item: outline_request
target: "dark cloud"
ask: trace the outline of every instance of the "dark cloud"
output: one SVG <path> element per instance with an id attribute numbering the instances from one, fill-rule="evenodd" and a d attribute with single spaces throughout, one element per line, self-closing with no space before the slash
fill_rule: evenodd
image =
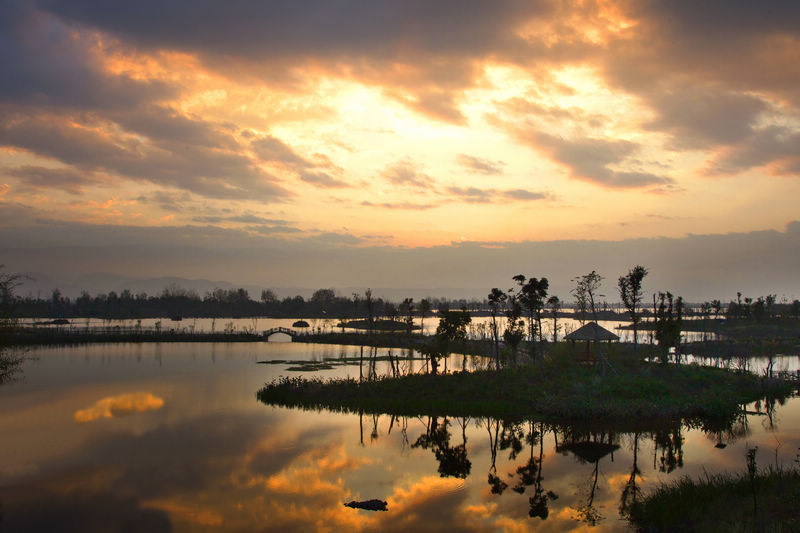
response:
<path id="1" fill-rule="evenodd" d="M 501 161 L 494 161 L 464 154 L 458 154 L 456 159 L 459 164 L 478 173 L 486 175 L 497 175 L 503 173 L 503 166 L 506 164 Z"/>
<path id="2" fill-rule="evenodd" d="M 638 2 L 625 5 L 625 14 L 637 23 L 609 42 L 608 52 L 602 56 L 602 73 L 612 87 L 637 96 L 654 112 L 655 119 L 646 125 L 651 130 L 665 132 L 671 136 L 670 146 L 679 149 L 711 149 L 716 151 L 735 152 L 750 145 L 751 140 L 764 140 L 764 133 L 758 133 L 764 118 L 770 120 L 769 114 L 796 115 L 800 107 L 800 96 L 796 89 L 800 82 L 800 62 L 795 60 L 800 52 L 800 11 L 797 2 L 781 1 L 764 5 L 739 0 L 732 2 Z M 771 161 L 767 156 L 770 149 L 748 150 L 748 157 L 781 166 L 781 154 Z M 724 158 L 713 163 L 718 174 L 726 163 L 731 171 L 744 166 Z M 785 173 L 794 173 L 792 165 L 784 166 Z"/>
<path id="3" fill-rule="evenodd" d="M 728 92 L 724 90 L 704 90 L 689 86 L 654 95 L 649 102 L 658 112 L 659 117 L 645 126 L 649 129 L 666 132 L 672 135 L 674 144 L 679 148 L 698 149 L 739 142 L 751 136 L 760 114 L 768 109 L 768 105 L 762 99 L 749 95 Z"/>
<path id="4" fill-rule="evenodd" d="M 106 117 L 128 132 L 144 136 L 152 141 L 162 145 L 169 143 L 176 147 L 185 146 L 234 150 L 239 148 L 238 143 L 222 124 L 213 124 L 198 118 L 190 118 L 167 106 L 143 105 L 133 109 L 117 110 L 107 113 Z"/>
<path id="5" fill-rule="evenodd" d="M 82 194 L 85 186 L 96 185 L 105 181 L 100 179 L 90 172 L 81 172 L 67 168 L 52 168 L 36 166 L 21 166 L 21 167 L 2 169 L 0 174 L 15 178 L 21 183 L 24 188 L 39 189 L 53 189 L 62 190 L 75 195 Z"/>
<path id="6" fill-rule="evenodd" d="M 307 0 L 283 4 L 236 1 L 224 5 L 204 4 L 202 11 L 192 2 L 175 2 L 166 7 L 161 2 L 145 1 L 113 9 L 90 0 L 71 2 L 41 0 L 39 7 L 71 23 L 98 29 L 115 36 L 129 45 L 149 50 L 170 49 L 199 55 L 208 66 L 234 76 L 261 76 L 276 84 L 296 84 L 297 66 L 305 63 L 387 88 L 386 94 L 413 109 L 437 119 L 460 123 L 464 121 L 457 102 L 463 89 L 472 85 L 481 72 L 480 61 L 489 56 L 504 57 L 517 62 L 552 53 L 542 42 L 531 43 L 514 31 L 532 18 L 549 16 L 557 12 L 555 1 L 525 2 L 518 0 L 501 0 L 492 4 L 492 10 L 477 0 L 461 1 L 455 13 L 452 6 L 415 0 L 399 4 L 392 2 L 351 3 L 345 0 L 326 2 Z"/>
<path id="7" fill-rule="evenodd" d="M 265 201 L 282 199 L 290 194 L 276 183 L 273 178 L 258 168 L 245 156 L 228 151 L 197 145 L 161 143 L 154 145 L 144 140 L 122 136 L 116 138 L 97 131 L 98 124 L 76 124 L 67 116 L 35 115 L 21 115 L 7 109 L 0 109 L 0 146 L 9 146 L 29 151 L 41 156 L 57 160 L 82 172 L 103 172 L 162 185 L 168 185 L 201 195 L 216 198 L 258 198 Z"/>
<path id="8" fill-rule="evenodd" d="M 773 126 L 760 129 L 738 143 L 732 145 L 718 154 L 710 161 L 709 174 L 713 175 L 726 174 L 732 174 L 767 165 L 772 173 L 782 175 L 800 176 L 800 154 L 797 148 L 800 144 L 800 133 L 783 127 Z"/>
<path id="9" fill-rule="evenodd" d="M 797 275 L 797 259 L 800 255 L 800 223 L 793 222 L 783 231 L 760 231 L 745 233 L 691 235 L 681 238 L 648 238 L 617 240 L 566 240 L 535 242 L 509 242 L 461 243 L 449 246 L 407 248 L 388 246 L 366 246 L 356 237 L 345 233 L 287 239 L 269 235 L 257 236 L 245 229 L 225 229 L 213 226 L 146 227 L 57 223 L 17 226 L 0 225 L 1 253 L 8 272 L 44 271 L 43 265 L 58 265 L 58 272 L 42 272 L 50 277 L 95 272 L 111 272 L 136 278 L 157 277 L 170 273 L 192 278 L 231 280 L 243 283 L 293 287 L 374 287 L 387 286 L 438 289 L 460 288 L 476 296 L 519 273 L 521 267 L 550 279 L 553 293 L 567 299 L 573 277 L 595 270 L 612 281 L 638 263 L 652 270 L 647 282 L 648 291 L 668 290 L 694 300 L 728 297 L 737 291 L 757 295 L 777 293 L 792 298 L 800 297 Z"/>
<path id="10" fill-rule="evenodd" d="M 294 234 L 304 232 L 300 229 L 292 226 L 284 225 L 258 225 L 256 226 L 248 226 L 246 229 L 253 232 L 264 235 L 283 234 Z"/>
<path id="11" fill-rule="evenodd" d="M 521 39 L 509 35 L 507 31 L 530 17 L 552 13 L 550 2 L 497 1 L 488 11 L 484 3 L 474 0 L 460 2 L 456 14 L 451 6 L 413 0 L 399 4 L 392 2 L 363 2 L 303 0 L 290 3 L 255 3 L 239 0 L 220 5 L 206 3 L 200 11 L 192 1 L 176 1 L 167 6 L 155 0 L 147 0 L 114 8 L 91 0 L 81 1 L 40 0 L 38 6 L 62 17 L 118 35 L 142 47 L 178 49 L 189 52 L 240 57 L 261 61 L 283 54 L 294 59 L 320 55 L 335 58 L 383 57 L 396 61 L 410 54 L 429 52 L 440 54 L 473 54 L 524 43 Z"/>
<path id="12" fill-rule="evenodd" d="M 281 225 L 288 223 L 281 219 L 270 219 L 251 214 L 240 214 L 242 215 L 220 216 L 196 216 L 191 219 L 195 222 L 213 224 L 217 224 L 223 222 L 232 222 L 252 224 Z"/>
<path id="13" fill-rule="evenodd" d="M 580 138 L 573 141 L 538 132 L 532 134 L 520 134 L 530 142 L 533 138 L 533 147 L 543 150 L 554 160 L 569 167 L 572 178 L 584 180 L 606 187 L 615 188 L 638 188 L 655 185 L 667 185 L 675 182 L 671 178 L 644 172 L 616 171 L 611 169 L 610 165 L 618 165 L 640 148 L 633 142 L 622 140 L 609 140 L 593 138 Z"/>
<path id="14" fill-rule="evenodd" d="M 362 243 L 365 240 L 349 233 L 325 232 L 313 237 L 312 240 L 322 243 L 339 245 L 337 244 L 353 245 Z"/>
<path id="15" fill-rule="evenodd" d="M 138 106 L 141 102 L 150 102 L 176 96 L 176 90 L 161 81 L 135 80 L 125 75 L 110 75 L 103 70 L 96 52 L 97 42 L 90 36 L 82 35 L 55 18 L 34 9 L 32 2 L 10 0 L 0 4 L 0 56 L 0 102 L 12 102 L 16 105 L 25 105 L 101 109 L 121 109 Z"/>
<path id="16" fill-rule="evenodd" d="M 308 168 L 312 166 L 308 161 L 300 156 L 290 147 L 278 138 L 272 136 L 268 136 L 252 141 L 251 145 L 258 156 L 265 162 L 276 162 L 292 168 Z"/>
<path id="17" fill-rule="evenodd" d="M 272 136 L 268 136 L 252 141 L 251 145 L 263 162 L 278 164 L 293 171 L 298 177 L 302 181 L 321 188 L 343 188 L 352 187 L 349 183 L 333 177 L 327 172 L 318 169 L 322 168 L 338 172 L 342 171 L 323 154 L 317 154 L 316 158 L 320 163 L 314 162 L 300 156 L 289 146 L 278 138 Z"/>

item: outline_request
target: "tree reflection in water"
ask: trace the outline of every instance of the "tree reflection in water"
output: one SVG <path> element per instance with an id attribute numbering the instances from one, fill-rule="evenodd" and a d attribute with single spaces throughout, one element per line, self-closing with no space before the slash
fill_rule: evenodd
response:
<path id="1" fill-rule="evenodd" d="M 599 482 L 604 468 L 600 463 L 607 459 L 614 463 L 614 455 L 623 442 L 632 455 L 631 465 L 619 495 L 617 509 L 620 517 L 627 518 L 643 497 L 642 482 L 643 476 L 639 462 L 643 442 L 651 443 L 653 451 L 652 471 L 668 475 L 684 466 L 684 429 L 697 428 L 714 442 L 731 442 L 749 433 L 747 415 L 764 414 L 767 425 L 773 425 L 774 403 L 765 402 L 756 406 L 756 412 L 740 409 L 725 420 L 694 421 L 685 426 L 682 422 L 669 422 L 654 429 L 641 429 L 628 433 L 565 425 L 552 425 L 532 420 L 523 421 L 488 418 L 473 419 L 466 417 L 431 416 L 418 418 L 424 428 L 416 439 L 409 445 L 409 417 L 389 415 L 387 435 L 399 430 L 401 451 L 406 452 L 414 449 L 431 450 L 437 462 L 439 477 L 469 478 L 473 464 L 469 457 L 467 429 L 471 421 L 488 435 L 488 465 L 487 480 L 492 498 L 500 498 L 510 486 L 512 492 L 528 496 L 528 513 L 531 518 L 548 519 L 552 503 L 559 498 L 558 494 L 544 486 L 543 470 L 546 457 L 544 442 L 548 433 L 552 433 L 551 457 L 555 459 L 559 455 L 571 455 L 578 465 L 592 465 L 587 480 L 579 484 L 579 502 L 564 504 L 578 512 L 576 519 L 590 526 L 596 526 L 606 518 L 608 500 L 601 495 L 610 486 Z M 371 444 L 378 439 L 380 415 L 371 414 L 372 422 L 369 434 Z M 503 472 L 498 472 L 498 452 L 508 451 L 507 459 L 510 464 Z M 362 445 L 364 441 L 363 413 L 359 413 Z M 606 461 L 606 471 L 611 466 Z M 461 434 L 458 440 L 458 427 Z"/>
<path id="2" fill-rule="evenodd" d="M 450 439 L 451 435 L 448 430 L 449 420 L 445 417 L 442 423 L 438 423 L 438 417 L 429 417 L 426 426 L 426 430 L 410 448 L 432 449 L 439 464 L 438 471 L 441 477 L 453 477 L 464 479 L 468 476 L 471 470 L 471 463 L 467 457 L 465 428 L 467 423 L 467 419 L 462 420 L 462 444 L 452 447 L 450 445 Z"/>

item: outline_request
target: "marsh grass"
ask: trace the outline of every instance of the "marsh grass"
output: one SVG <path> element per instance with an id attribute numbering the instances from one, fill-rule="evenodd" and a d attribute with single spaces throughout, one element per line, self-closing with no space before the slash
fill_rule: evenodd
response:
<path id="1" fill-rule="evenodd" d="M 503 369 L 453 373 L 444 375 L 418 374 L 360 382 L 354 379 L 280 378 L 268 384 L 257 393 L 257 398 L 264 403 L 293 407 L 351 412 L 384 413 L 397 415 L 486 416 L 514 419 L 535 417 L 554 422 L 593 420 L 617 421 L 629 425 L 638 421 L 658 419 L 730 418 L 740 405 L 770 395 L 779 397 L 791 392 L 791 385 L 785 382 L 733 371 L 689 365 L 679 367 L 646 364 L 636 373 L 627 370 L 616 375 L 599 376 L 595 368 L 568 363 L 557 357 L 544 363 Z"/>
<path id="2" fill-rule="evenodd" d="M 670 484 L 661 484 L 654 492 L 632 507 L 629 519 L 634 527 L 640 531 L 655 532 L 754 532 L 797 533 L 800 529 L 800 471 L 795 468 L 787 470 L 771 467 L 751 478 L 747 470 L 740 473 L 707 474 L 697 481 L 684 477 Z M 758 503 L 754 510 L 754 496 Z"/>

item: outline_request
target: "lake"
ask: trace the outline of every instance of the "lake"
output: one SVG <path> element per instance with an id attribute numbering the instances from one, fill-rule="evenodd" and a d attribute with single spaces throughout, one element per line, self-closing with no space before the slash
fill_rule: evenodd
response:
<path id="1" fill-rule="evenodd" d="M 627 531 L 626 523 L 620 516 L 620 506 L 663 481 L 724 471 L 745 471 L 745 450 L 758 446 L 758 465 L 792 464 L 800 450 L 800 399 L 790 399 L 782 406 L 749 405 L 732 427 L 708 429 L 664 426 L 642 434 L 620 433 L 611 428 L 550 427 L 533 420 L 513 423 L 494 420 L 434 417 L 404 418 L 292 410 L 272 407 L 256 401 L 256 391 L 277 376 L 294 376 L 292 362 L 359 357 L 360 347 L 271 343 L 115 344 L 32 349 L 18 381 L 0 387 L 0 509 L 0 531 L 467 531 Z M 387 501 L 387 512 L 346 508 L 345 502 L 375 499 Z M 313 373 L 320 376 L 359 376 L 359 365 L 340 365 Z M 778 361 L 776 368 L 793 366 L 795 358 Z M 378 373 L 388 372 L 386 364 L 379 364 Z M 281 364 L 258 364 L 279 359 Z"/>
<path id="2" fill-rule="evenodd" d="M 313 332 L 367 332 L 363 330 L 336 327 L 340 320 L 331 318 L 286 318 L 253 317 L 249 318 L 188 318 L 177 321 L 166 318 L 122 319 L 76 318 L 69 319 L 69 325 L 39 325 L 46 328 L 81 329 L 112 328 L 153 330 L 190 332 L 261 332 L 272 328 L 281 327 Z M 554 325 L 552 317 L 541 320 L 544 339 L 552 340 L 553 336 L 554 326 L 558 328 L 558 338 L 563 339 L 564 335 L 576 330 L 583 325 L 578 320 L 571 318 L 559 318 Z M 468 335 L 472 338 L 491 338 L 491 316 L 475 316 L 468 326 Z M 618 330 L 618 326 L 627 325 L 627 321 L 607 320 L 598 320 L 599 325 L 617 334 L 622 342 L 633 342 L 633 333 L 629 330 Z M 415 316 L 413 323 L 426 335 L 434 335 L 439 322 L 438 316 L 428 316 L 424 320 Z M 696 332 L 683 332 L 683 343 L 703 340 L 703 334 Z M 22 319 L 19 325 L 30 326 L 53 320 L 53 318 Z M 639 342 L 645 344 L 650 343 L 652 339 L 649 332 L 639 332 L 638 337 Z M 506 326 L 507 321 L 504 316 L 497 317 L 498 330 L 501 335 Z M 305 320 L 309 325 L 308 329 L 293 328 L 292 324 L 298 320 Z M 710 330 L 707 335 L 709 339 L 713 336 Z"/>

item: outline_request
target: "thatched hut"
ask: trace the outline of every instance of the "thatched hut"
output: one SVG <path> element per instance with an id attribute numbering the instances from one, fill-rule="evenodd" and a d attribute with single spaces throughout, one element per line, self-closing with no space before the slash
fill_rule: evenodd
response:
<path id="1" fill-rule="evenodd" d="M 590 346 L 592 342 L 607 342 L 618 341 L 619 337 L 615 334 L 599 325 L 595 322 L 590 322 L 564 337 L 564 339 L 571 342 L 574 350 L 577 341 L 585 342 L 587 358 L 590 356 Z"/>

